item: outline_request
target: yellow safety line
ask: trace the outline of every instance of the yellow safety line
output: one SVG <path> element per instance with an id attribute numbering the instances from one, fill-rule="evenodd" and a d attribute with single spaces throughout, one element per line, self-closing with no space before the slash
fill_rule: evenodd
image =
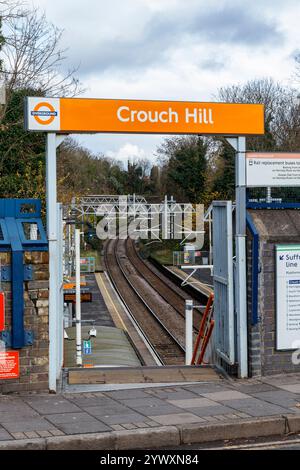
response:
<path id="1" fill-rule="evenodd" d="M 110 294 L 107 289 L 101 276 L 101 274 L 100 273 L 98 277 L 98 275 L 96 276 L 97 280 L 101 281 L 101 283 L 106 293 L 109 298 L 114 309 L 119 319 L 121 324 L 122 324 L 124 330 L 127 331 L 127 329 L 114 303 Z"/>

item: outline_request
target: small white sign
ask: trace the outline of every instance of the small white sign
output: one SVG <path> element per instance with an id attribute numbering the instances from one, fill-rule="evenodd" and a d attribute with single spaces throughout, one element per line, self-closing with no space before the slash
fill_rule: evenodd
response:
<path id="1" fill-rule="evenodd" d="M 276 334 L 277 340 L 276 342 L 278 350 L 289 350 L 296 349 L 295 342 L 300 341 L 300 245 L 277 245 L 276 248 Z"/>
<path id="2" fill-rule="evenodd" d="M 300 178 L 300 153 L 246 153 L 246 187 L 264 187 L 268 186 L 272 187 L 279 186 L 299 186 Z"/>
<path id="3" fill-rule="evenodd" d="M 31 97 L 26 100 L 26 130 L 45 131 L 60 131 L 60 98 L 55 98 Z"/>

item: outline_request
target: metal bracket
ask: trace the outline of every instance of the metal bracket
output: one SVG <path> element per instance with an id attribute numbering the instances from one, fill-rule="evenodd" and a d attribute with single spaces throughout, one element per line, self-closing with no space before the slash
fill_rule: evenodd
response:
<path id="1" fill-rule="evenodd" d="M 4 265 L 6 266 L 1 266 L 0 271 L 1 275 L 1 281 L 4 282 L 10 282 L 11 280 L 11 266 L 9 265 Z M 24 273 L 23 277 L 24 281 L 29 281 L 33 279 L 33 266 L 28 264 L 24 264 L 23 267 Z"/>
<path id="2" fill-rule="evenodd" d="M 236 152 L 238 149 L 238 141 L 237 137 L 225 137 L 225 139 L 231 146 Z"/>
<path id="3" fill-rule="evenodd" d="M 9 348 L 12 347 L 12 336 L 11 331 L 7 330 L 6 330 L 0 333 L 0 341 L 4 342 L 5 346 Z M 33 344 L 34 339 L 34 335 L 32 331 L 29 330 L 25 330 L 24 333 L 24 346 L 32 346 Z"/>

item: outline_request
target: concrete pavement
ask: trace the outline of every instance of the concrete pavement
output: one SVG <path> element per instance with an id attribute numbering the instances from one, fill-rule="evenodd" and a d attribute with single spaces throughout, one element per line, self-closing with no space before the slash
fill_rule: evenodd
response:
<path id="1" fill-rule="evenodd" d="M 284 376 L 275 376 L 259 380 L 222 380 L 210 383 L 201 383 L 190 385 L 164 386 L 83 393 L 65 393 L 60 395 L 38 394 L 6 395 L 0 396 L 0 449 L 24 448 L 49 449 L 115 449 L 160 448 L 197 443 L 263 436 L 281 436 L 291 433 L 300 433 L 300 374 L 291 374 Z"/>

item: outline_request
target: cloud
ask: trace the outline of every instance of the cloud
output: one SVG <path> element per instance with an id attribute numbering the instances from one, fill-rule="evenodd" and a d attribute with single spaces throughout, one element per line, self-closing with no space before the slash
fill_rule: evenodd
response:
<path id="1" fill-rule="evenodd" d="M 128 161 L 132 162 L 135 160 L 140 159 L 144 159 L 146 158 L 146 154 L 144 149 L 139 147 L 138 145 L 135 145 L 129 142 L 128 142 L 123 145 L 116 151 L 108 150 L 106 152 L 106 156 L 113 158 L 121 162 L 126 165 Z"/>
<path id="2" fill-rule="evenodd" d="M 224 7 L 214 11 L 210 11 L 203 14 L 199 13 L 192 21 L 189 29 L 193 31 L 196 35 L 206 39 L 210 42 L 215 44 L 217 43 L 228 44 L 232 43 L 242 45 L 253 46 L 269 44 L 275 45 L 279 45 L 283 39 L 283 35 L 280 31 L 277 24 L 273 21 L 269 20 L 261 14 L 259 15 L 242 7 L 233 6 L 229 7 L 225 5 Z"/>
<path id="3" fill-rule="evenodd" d="M 91 24 L 81 25 L 81 30 L 76 34 L 66 29 L 66 40 L 73 45 L 68 52 L 68 63 L 80 63 L 80 72 L 82 76 L 98 72 L 122 70 L 126 73 L 168 63 L 170 54 L 175 49 L 182 47 L 187 49 L 193 45 L 205 43 L 207 48 L 226 44 L 231 45 L 241 45 L 247 47 L 263 47 L 269 44 L 274 46 L 281 44 L 284 38 L 275 21 L 267 18 L 253 9 L 247 9 L 241 4 L 229 7 L 226 3 L 213 5 L 208 8 L 204 2 L 191 2 L 191 7 L 167 9 L 160 11 L 152 11 L 144 5 L 141 9 L 141 2 L 119 2 L 119 8 L 114 19 L 111 15 L 111 10 L 107 6 L 102 13 L 101 27 L 95 29 L 94 18 Z M 120 24 L 120 18 L 123 14 L 125 20 Z M 124 7 L 124 3 L 128 7 L 129 13 Z M 212 62 L 212 71 L 216 64 Z M 106 22 L 110 21 L 110 29 Z M 208 61 L 206 67 L 210 66 Z"/>
<path id="4" fill-rule="evenodd" d="M 252 79 L 270 76 L 288 85 L 295 66 L 293 53 L 299 49 L 300 39 L 299 19 L 300 11 L 300 0 L 262 0 L 258 2 L 242 0 L 137 0 L 86 0 L 83 10 L 81 0 L 29 0 L 45 9 L 48 19 L 64 30 L 62 47 L 68 48 L 66 68 L 82 64 L 77 74 L 87 89 L 85 97 L 122 98 L 208 101 L 217 95 L 218 87 L 245 82 Z M 102 152 L 123 161 L 131 155 L 150 157 L 163 137 L 152 135 L 102 135 L 80 135 L 79 140 L 96 152 Z"/>

